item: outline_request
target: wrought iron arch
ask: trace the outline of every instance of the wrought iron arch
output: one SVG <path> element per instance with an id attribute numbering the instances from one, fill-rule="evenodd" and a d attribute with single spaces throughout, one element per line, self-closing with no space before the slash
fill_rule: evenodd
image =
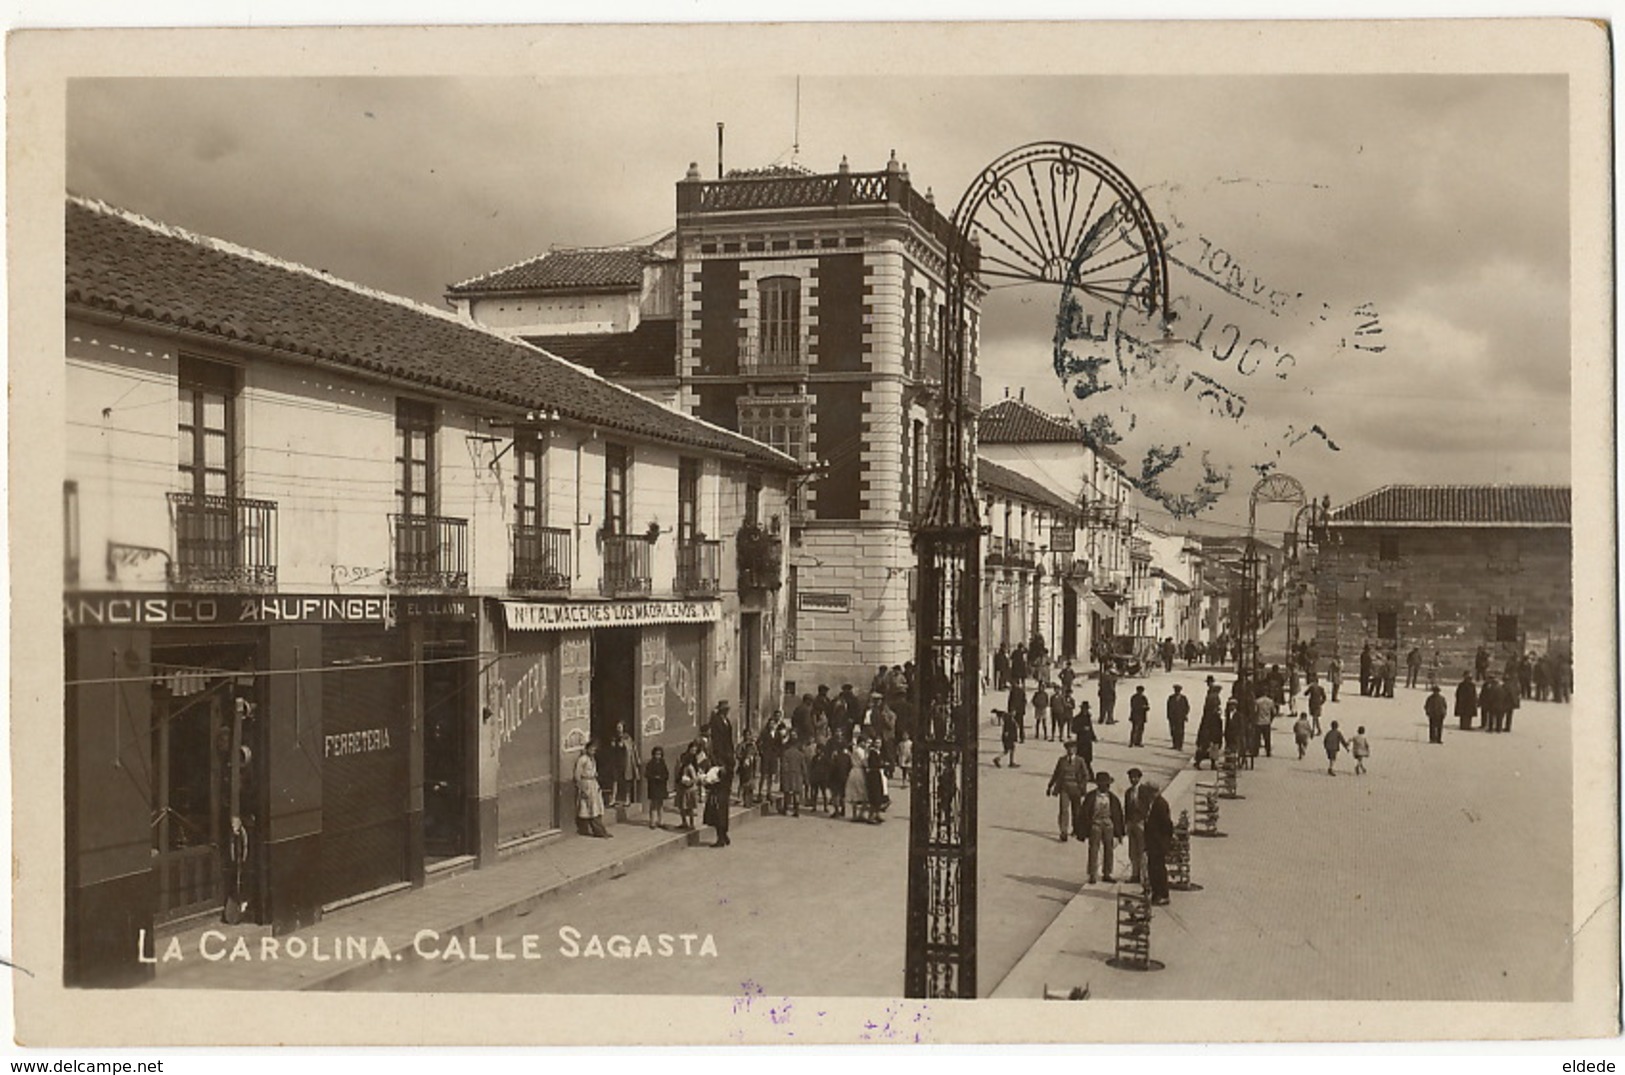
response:
<path id="1" fill-rule="evenodd" d="M 919 600 L 916 627 L 916 768 L 911 790 L 905 995 L 974 998 L 977 994 L 977 747 L 980 680 L 981 524 L 970 464 L 966 300 L 973 280 L 981 276 L 1056 285 L 1168 318 L 1168 276 L 1161 232 L 1140 193 L 1118 168 L 1097 154 L 1071 143 L 1042 141 L 1009 151 L 978 173 L 956 207 L 945 253 L 946 302 L 943 309 L 942 467 L 935 480 L 925 518 L 915 535 Z"/>

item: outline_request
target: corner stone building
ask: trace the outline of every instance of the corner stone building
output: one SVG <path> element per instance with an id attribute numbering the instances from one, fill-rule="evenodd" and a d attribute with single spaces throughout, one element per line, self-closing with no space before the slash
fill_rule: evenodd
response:
<path id="1" fill-rule="evenodd" d="M 675 230 L 648 247 L 551 252 L 449 287 L 448 298 L 461 316 L 523 339 L 692 416 L 778 448 L 805 466 L 785 518 L 771 523 L 787 532 L 784 690 L 788 696 L 846 682 L 866 686 L 877 665 L 900 665 L 913 658 L 915 554 L 910 543 L 917 514 L 924 510 L 942 448 L 937 427 L 947 325 L 943 256 L 953 227 L 895 157 L 881 170 L 815 174 L 794 166 L 731 172 L 725 179 L 705 180 L 694 166 L 675 188 Z M 981 285 L 973 278 L 965 310 L 969 405 L 980 406 L 976 359 Z"/>
<path id="2" fill-rule="evenodd" d="M 1420 645 L 1426 669 L 1437 655 L 1441 676 L 1447 683 L 1472 666 L 1479 645 L 1489 649 L 1495 669 L 1513 652 L 1572 652 L 1572 595 L 1571 489 L 1557 486 L 1425 486 L 1388 485 L 1332 511 L 1315 571 L 1318 652 L 1324 661 L 1337 652 L 1348 670 L 1365 642 L 1401 653 Z"/>

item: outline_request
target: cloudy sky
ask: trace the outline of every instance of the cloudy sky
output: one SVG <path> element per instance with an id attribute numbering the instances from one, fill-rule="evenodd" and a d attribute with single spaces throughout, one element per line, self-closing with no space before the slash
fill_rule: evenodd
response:
<path id="1" fill-rule="evenodd" d="M 1212 519 L 1243 519 L 1254 464 L 1271 463 L 1339 502 L 1389 482 L 1565 482 L 1569 481 L 1568 110 L 1565 79 L 1541 76 L 1345 76 L 810 78 L 800 83 L 799 163 L 829 171 L 845 156 L 856 170 L 881 169 L 892 149 L 947 208 L 981 168 L 1010 148 L 1039 139 L 1077 142 L 1111 159 L 1139 185 L 1168 237 L 1180 362 L 1212 374 L 1247 402 L 1244 422 L 1219 420 L 1168 384 L 1125 384 L 1118 416 L 1211 453 L 1234 477 Z M 776 78 L 426 79 L 136 79 L 75 81 L 69 91 L 68 186 L 75 192 L 436 304 L 445 285 L 559 245 L 608 245 L 654 236 L 673 225 L 674 187 L 692 160 L 714 175 L 716 122 L 726 122 L 729 168 L 789 161 L 797 130 L 794 72 Z M 1018 392 L 1044 408 L 1088 419 L 1100 399 L 1076 400 L 1054 371 L 1057 289 L 1029 285 L 996 290 L 986 304 L 982 350 L 985 398 Z M 1235 369 L 1250 345 L 1253 373 Z"/>

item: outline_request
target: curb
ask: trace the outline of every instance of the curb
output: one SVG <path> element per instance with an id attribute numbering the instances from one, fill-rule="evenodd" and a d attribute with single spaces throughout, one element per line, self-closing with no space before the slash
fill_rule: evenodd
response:
<path id="1" fill-rule="evenodd" d="M 689 832 L 675 832 L 661 842 L 575 876 L 550 880 L 528 895 L 520 897 L 502 906 L 449 925 L 435 927 L 442 940 L 453 937 L 461 939 L 524 915 L 558 894 L 622 877 L 634 868 L 671 852 L 700 845 L 700 829 Z M 413 944 L 409 941 L 392 947 L 388 961 L 381 958 L 337 968 L 331 973 L 299 984 L 299 991 L 348 989 L 384 975 L 397 959 L 411 950 Z M 767 814 L 765 805 L 754 807 L 739 807 L 731 811 L 731 826 Z"/>

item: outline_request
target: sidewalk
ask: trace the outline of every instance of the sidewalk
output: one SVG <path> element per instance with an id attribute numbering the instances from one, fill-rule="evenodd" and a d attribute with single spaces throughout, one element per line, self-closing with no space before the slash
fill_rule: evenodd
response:
<path id="1" fill-rule="evenodd" d="M 1510 735 L 1462 732 L 1449 720 L 1443 746 L 1429 744 L 1420 705 L 1427 692 L 1400 688 L 1393 700 L 1347 696 L 1325 711 L 1350 734 L 1363 723 L 1374 748 L 1369 773 L 1358 777 L 1346 752 L 1330 778 L 1318 738 L 1303 761 L 1278 725 L 1275 756 L 1239 773 L 1240 800 L 1219 799 L 1221 839 L 1192 838 L 1192 879 L 1202 890 L 1172 893 L 1171 906 L 1154 908 L 1150 955 L 1166 968 L 1147 972 L 1115 969 L 1105 963 L 1114 954 L 1116 886 L 1083 886 L 992 996 L 1028 999 L 1087 985 L 1093 999 L 1563 1001 L 1572 997 L 1571 711 L 1567 704 L 1525 702 Z M 1194 809 L 1194 787 L 1213 775 L 1186 770 L 1166 793 L 1175 816 Z"/>
<path id="2" fill-rule="evenodd" d="M 649 829 L 640 809 L 634 809 L 625 823 L 609 825 L 614 839 L 596 839 L 565 833 L 490 867 L 460 873 L 426 885 L 336 910 L 311 927 L 273 938 L 268 927 L 204 922 L 174 935 L 183 958 L 163 962 L 170 937 L 160 933 L 156 951 L 160 959 L 152 986 L 163 988 L 286 990 L 349 988 L 383 972 L 382 958 L 400 963 L 422 929 L 439 933 L 438 947 L 529 913 L 545 899 L 621 877 L 659 855 L 676 851 L 711 835 L 708 827 L 689 832 Z M 733 807 L 733 825 L 762 814 L 762 807 Z"/>

